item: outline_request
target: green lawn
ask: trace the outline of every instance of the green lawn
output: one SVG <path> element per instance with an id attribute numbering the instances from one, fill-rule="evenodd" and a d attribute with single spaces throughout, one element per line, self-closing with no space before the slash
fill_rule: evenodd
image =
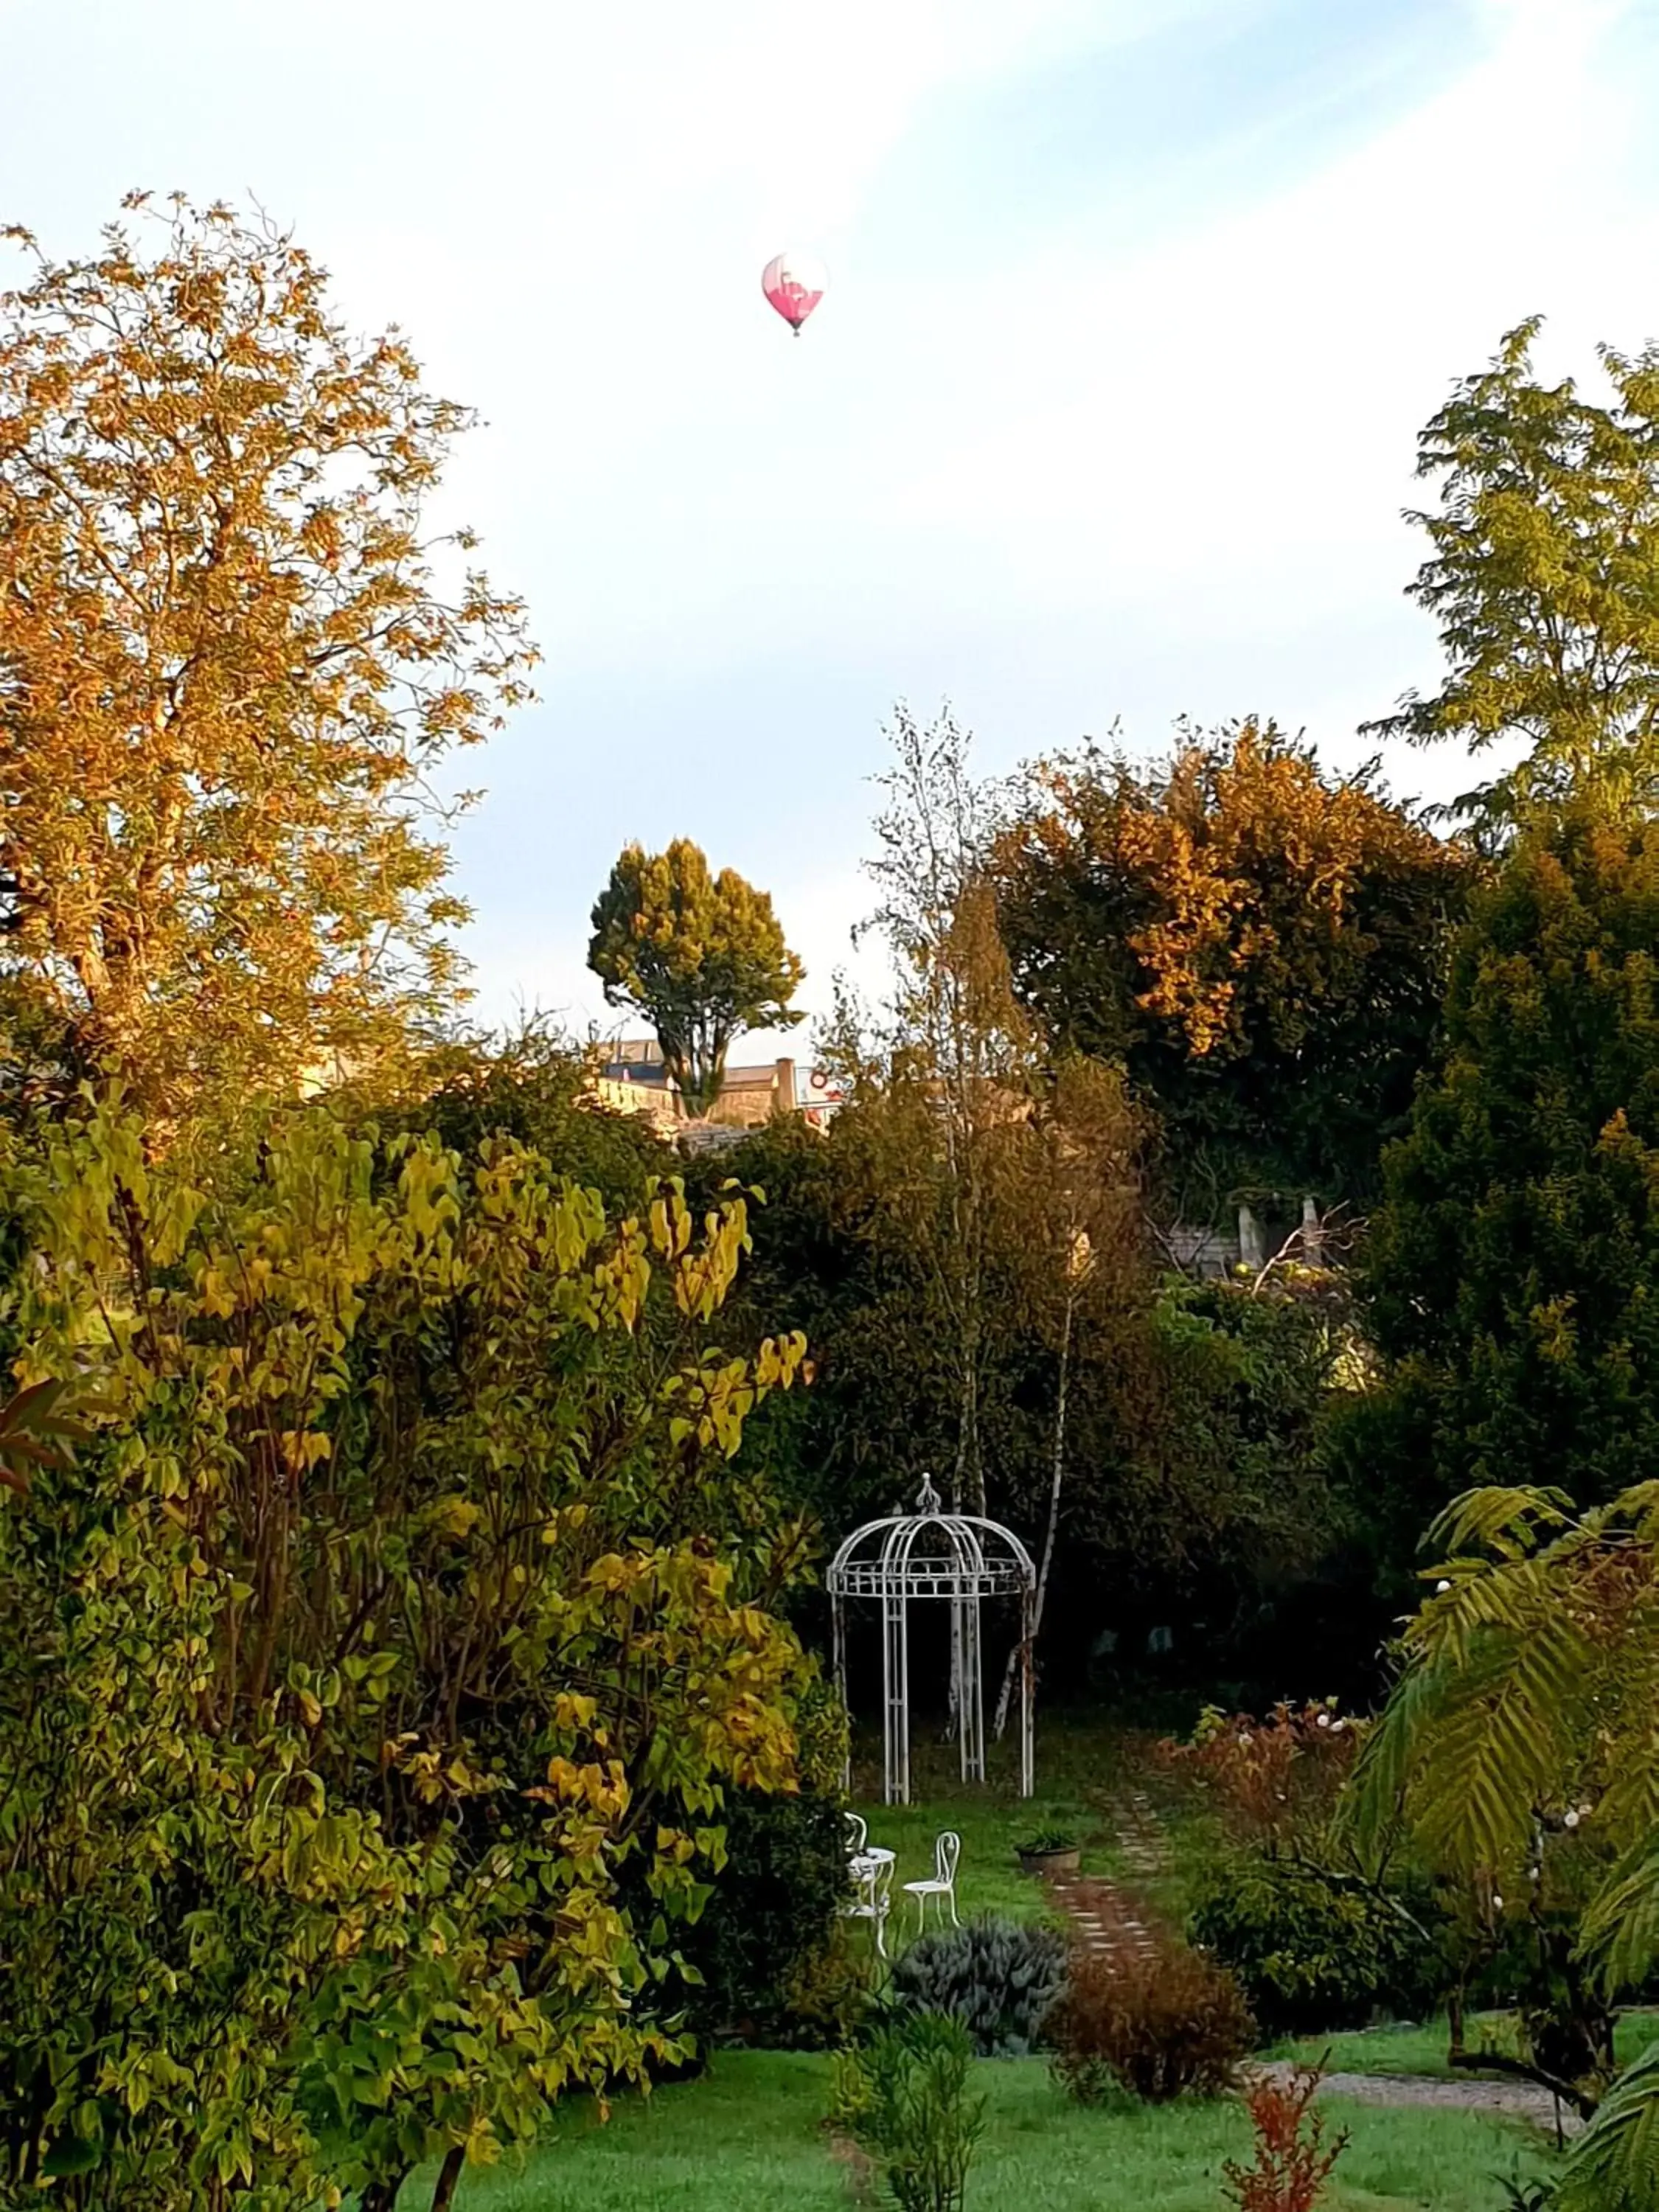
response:
<path id="1" fill-rule="evenodd" d="M 1315 2060 L 1328 2051 L 1330 2070 L 1382 2075 L 1447 2075 L 1448 2025 L 1443 2019 L 1424 2024 L 1391 2026 L 1275 2045 L 1272 2056 Z M 1631 2064 L 1659 2035 L 1659 2012 L 1633 2011 L 1620 2019 L 1615 2030 L 1615 2053 L 1620 2066 Z M 1479 2036 L 1498 2050 L 1513 2051 L 1516 2047 L 1512 2014 L 1482 2014 L 1465 2030 L 1471 2041 Z"/>
<path id="2" fill-rule="evenodd" d="M 935 1837 L 946 1827 L 959 1832 L 963 1845 L 957 1876 L 958 1910 L 963 1918 L 988 1911 L 1020 1917 L 1042 1917 L 1048 1908 L 1042 1886 L 1018 1870 L 1013 1846 L 1042 1828 L 1065 1828 L 1079 1838 L 1084 1873 L 1122 1875 L 1123 1868 L 1105 1822 L 1105 1802 L 1121 1771 L 1120 1739 L 1098 1726 L 1050 1718 L 1038 1731 L 1036 1796 L 1028 1802 L 1018 1797 L 1016 1753 L 1012 1742 L 988 1746 L 989 1781 L 984 1785 L 962 1784 L 955 1747 L 932 1741 L 919 1729 L 912 1743 L 913 1791 L 920 1802 L 897 1808 L 881 1803 L 879 1761 L 862 1747 L 854 1765 L 854 1803 L 868 1822 L 870 1842 L 896 1851 L 893 1894 L 895 1918 L 907 1936 L 914 1927 L 914 1907 L 900 1893 L 902 1882 L 933 1875 Z"/>
<path id="3" fill-rule="evenodd" d="M 556 2139 L 519 2168 L 469 2173 L 457 2195 L 462 2212 L 847 2212 L 854 2199 L 820 2124 L 830 2087 L 828 2059 L 793 2054 L 729 2053 L 704 2080 L 618 2102 L 607 2124 L 580 2111 L 563 2122 Z M 969 2212 L 1219 2212 L 1221 2161 L 1244 2152 L 1248 2130 L 1241 2111 L 1231 2102 L 1164 2108 L 1078 2109 L 1060 2094 L 1039 2060 L 981 2063 L 976 2084 L 990 2096 L 990 2130 L 968 2192 Z M 1541 2171 L 1547 2156 L 1531 2136 L 1486 2118 L 1459 2112 L 1398 2112 L 1332 2105 L 1332 2116 L 1353 2131 L 1327 2204 L 1332 2212 L 1496 2212 L 1502 2197 L 1495 2178 L 1522 2164 Z M 431 2181 L 418 2176 L 404 2191 L 399 2212 L 424 2212 Z"/>
<path id="4" fill-rule="evenodd" d="M 605 2124 L 586 2105 L 568 2109 L 553 2140 L 528 2160 L 467 2174 L 458 2195 L 461 2212 L 846 2212 L 857 2200 L 822 2126 L 831 2081 L 828 2058 L 808 2055 L 728 2051 L 702 2080 L 619 2100 Z M 968 2212 L 1220 2212 L 1222 2160 L 1246 2154 L 1248 2126 L 1236 2103 L 1081 2111 L 1055 2089 L 1041 2060 L 981 2063 L 976 2084 L 991 2100 L 988 2136 L 969 2186 Z M 1080 1838 L 1085 1872 L 1126 1875 L 1107 1826 L 1107 1805 L 1145 1753 L 1101 1729 L 1048 1720 L 1039 1735 L 1036 1798 L 1018 1799 L 1010 1746 L 993 1747 L 989 1786 L 963 1788 L 950 1747 L 919 1739 L 912 1747 L 917 1806 L 886 1808 L 879 1802 L 879 1772 L 866 1757 L 855 1764 L 855 1796 L 875 1842 L 896 1850 L 895 1935 L 907 1941 L 914 1920 L 896 1885 L 932 1872 L 934 1836 L 948 1826 L 963 1836 L 957 1899 L 963 1918 L 985 1910 L 1035 1917 L 1047 1910 L 1043 1889 L 1017 1869 L 1014 1843 L 1041 1826 L 1066 1826 Z M 1501 2212 L 1499 2175 L 1546 2167 L 1548 2148 L 1525 2129 L 1471 2112 L 1333 2105 L 1333 2118 L 1353 2134 L 1324 2212 Z M 1331 2063 L 1347 2071 L 1443 2072 L 1445 2027 L 1443 2023 L 1330 2038 Z M 1150 1886 L 1158 1901 L 1178 1917 L 1187 1860 L 1202 1846 L 1180 1816 L 1172 1824 L 1170 1869 Z M 398 2212 L 426 2212 L 431 2179 L 417 2176 L 404 2191 Z M 1620 2043 L 1639 2046 L 1659 2021 L 1626 2022 Z M 1282 2047 L 1283 2055 L 1319 2054 L 1320 2045 Z"/>

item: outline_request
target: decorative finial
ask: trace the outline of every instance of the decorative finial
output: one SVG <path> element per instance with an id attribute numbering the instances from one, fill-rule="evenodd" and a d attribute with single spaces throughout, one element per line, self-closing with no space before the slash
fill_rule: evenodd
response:
<path id="1" fill-rule="evenodd" d="M 925 1474 L 916 1503 L 918 1514 L 923 1516 L 936 1515 L 940 1511 L 942 1501 L 932 1481 L 931 1474 Z"/>

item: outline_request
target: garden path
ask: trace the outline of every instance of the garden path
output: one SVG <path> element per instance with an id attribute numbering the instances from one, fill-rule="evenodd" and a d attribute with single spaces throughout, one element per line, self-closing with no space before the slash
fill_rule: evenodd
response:
<path id="1" fill-rule="evenodd" d="M 1048 1884 L 1054 1904 L 1073 1923 L 1077 1942 L 1085 1952 L 1100 1955 L 1148 1956 L 1159 1947 L 1160 1924 L 1148 1905 L 1127 1886 L 1109 1878 L 1079 1875 L 1053 1877 Z M 1105 1808 L 1118 1851 L 1133 1875 L 1146 1880 L 1163 1872 L 1168 1864 L 1168 1845 L 1156 1809 L 1143 1791 L 1131 1788 L 1115 1793 Z"/>
<path id="2" fill-rule="evenodd" d="M 1321 2094 L 1370 2105 L 1471 2110 L 1498 2117 L 1522 2118 L 1553 2133 L 1557 2126 L 1556 2100 L 1546 2088 L 1526 2081 L 1449 2079 L 1431 2076 L 1331 2072 L 1323 2078 Z M 1268 2062 L 1250 2070 L 1269 2078 L 1288 2081 L 1295 2069 L 1289 2062 Z M 1584 2124 L 1577 2115 L 1563 2108 L 1560 2116 L 1561 2132 L 1571 2136 Z"/>

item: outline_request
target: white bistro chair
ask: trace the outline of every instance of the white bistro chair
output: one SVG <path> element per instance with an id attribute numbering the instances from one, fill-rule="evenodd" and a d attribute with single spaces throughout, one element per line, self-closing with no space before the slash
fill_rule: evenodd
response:
<path id="1" fill-rule="evenodd" d="M 954 1832 L 945 1832 L 937 1838 L 934 1876 L 903 1884 L 904 1891 L 915 1898 L 917 1910 L 917 1931 L 919 1935 L 925 1926 L 927 1899 L 938 1899 L 938 1917 L 942 1927 L 945 1905 L 948 1901 L 951 1924 L 959 1926 L 955 1895 L 955 1879 L 961 1850 L 960 1837 Z"/>

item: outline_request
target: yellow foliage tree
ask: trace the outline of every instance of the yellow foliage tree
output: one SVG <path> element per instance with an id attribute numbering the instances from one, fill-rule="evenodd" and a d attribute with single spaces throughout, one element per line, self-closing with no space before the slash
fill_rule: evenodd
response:
<path id="1" fill-rule="evenodd" d="M 116 224 L 93 258 L 54 263 L 21 230 L 6 233 L 34 262 L 30 280 L 0 300 L 0 966 L 15 1048 L 25 1037 L 54 1082 L 117 1064 L 156 1133 L 217 1097 L 292 1092 L 312 1073 L 382 1058 L 458 988 L 458 959 L 446 933 L 465 910 L 445 889 L 447 849 L 426 826 L 431 774 L 452 746 L 477 743 L 526 692 L 532 650 L 519 603 L 464 566 L 470 537 L 428 538 L 423 514 L 466 410 L 429 394 L 401 337 L 350 337 L 329 305 L 325 272 L 264 219 L 173 200 L 157 217 L 155 251 Z"/>
<path id="2" fill-rule="evenodd" d="M 674 1182 L 621 1218 L 510 1140 L 489 1140 L 465 1161 L 428 1136 L 378 1140 L 316 1107 L 272 1115 L 260 1142 L 198 1182 L 185 1147 L 150 1162 L 139 1120 L 108 1106 L 0 1152 L 0 1194 L 33 1255 L 14 1309 L 27 1383 L 71 1382 L 94 1431 L 71 1467 L 58 1401 L 35 1396 L 28 1486 L 0 1500 L 0 2189 L 9 2207 L 47 2185 L 76 2212 L 315 2212 L 352 2192 L 363 2212 L 390 2212 L 410 2167 L 441 2161 L 434 2208 L 448 2204 L 460 2169 L 533 2136 L 551 2101 L 685 2054 L 659 2001 L 678 1926 L 696 1916 L 724 1858 L 723 1795 L 797 1788 L 795 1714 L 816 1674 L 772 1604 L 797 1577 L 811 1538 L 738 1455 L 754 1407 L 804 1378 L 805 1339 L 777 1335 L 733 1360 L 708 1338 L 749 1241 L 743 1195 L 730 1190 L 697 1218 Z"/>

